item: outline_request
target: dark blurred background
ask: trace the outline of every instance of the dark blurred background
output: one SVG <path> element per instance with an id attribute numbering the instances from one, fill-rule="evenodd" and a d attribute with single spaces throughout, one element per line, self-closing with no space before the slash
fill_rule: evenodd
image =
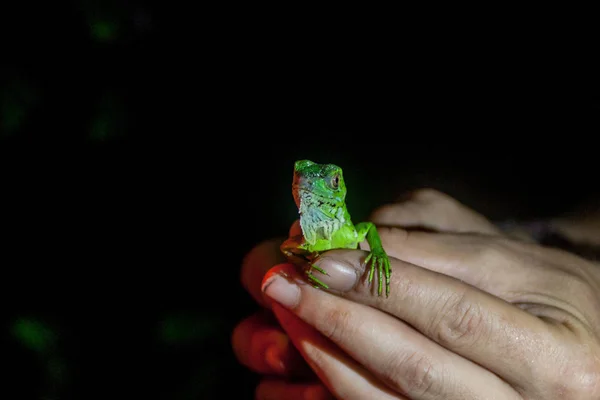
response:
<path id="1" fill-rule="evenodd" d="M 310 23 L 297 11 L 247 9 L 201 10 L 179 2 L 70 1 L 3 5 L 0 104 L 0 213 L 3 316 L 2 398 L 36 399 L 145 398 L 176 399 L 251 398 L 259 377 L 237 364 L 229 346 L 233 326 L 257 308 L 238 282 L 242 256 L 262 239 L 285 234 L 296 213 L 290 190 L 293 163 L 298 157 L 342 165 L 349 190 L 348 206 L 356 221 L 367 217 L 370 211 L 405 191 L 426 186 L 445 191 L 496 221 L 541 219 L 564 212 L 598 192 L 597 148 L 599 100 L 584 60 L 566 41 L 537 37 L 507 41 L 503 30 L 492 36 L 456 28 L 438 29 L 422 24 L 364 22 L 335 15 Z"/>

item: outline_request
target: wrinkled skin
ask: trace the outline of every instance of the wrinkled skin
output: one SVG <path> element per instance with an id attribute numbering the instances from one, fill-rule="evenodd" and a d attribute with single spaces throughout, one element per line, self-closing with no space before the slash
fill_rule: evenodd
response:
<path id="1" fill-rule="evenodd" d="M 361 250 L 331 250 L 321 260 L 319 266 L 329 273 L 328 290 L 315 289 L 296 274 L 296 269 L 285 263 L 277 249 L 282 240 L 270 240 L 257 245 L 245 258 L 242 269 L 242 283 L 264 310 L 240 322 L 233 333 L 232 345 L 241 363 L 265 376 L 255 391 L 257 399 L 487 399 L 599 399 L 600 392 L 600 268 L 598 264 L 560 250 L 541 247 L 530 241 L 516 240 L 501 232 L 485 218 L 445 195 L 431 190 L 418 191 L 406 201 L 382 207 L 373 214 L 372 221 L 388 227 L 380 229 L 381 238 L 395 272 L 391 279 L 392 292 L 387 299 L 372 296 L 362 278 Z M 414 232 L 401 227 L 422 226 L 438 232 Z M 296 222 L 291 228 L 291 234 L 298 231 Z"/>

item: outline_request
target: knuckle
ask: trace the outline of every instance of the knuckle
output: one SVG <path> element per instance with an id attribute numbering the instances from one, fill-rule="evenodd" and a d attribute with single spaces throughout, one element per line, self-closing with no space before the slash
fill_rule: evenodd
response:
<path id="1" fill-rule="evenodd" d="M 483 239 L 478 237 L 473 237 L 471 245 L 472 251 L 470 257 L 474 258 L 471 260 L 473 265 L 480 265 L 484 267 L 491 266 L 501 262 L 505 264 L 513 262 L 514 256 L 514 251 L 504 238 L 487 238 Z"/>
<path id="2" fill-rule="evenodd" d="M 442 383 L 442 376 L 441 372 L 431 360 L 421 353 L 414 352 L 405 357 L 398 357 L 397 353 L 390 361 L 383 375 L 383 379 L 387 384 L 412 397 L 414 396 L 418 398 L 427 397 L 434 397 L 439 394 Z"/>
<path id="3" fill-rule="evenodd" d="M 377 227 L 377 230 L 382 241 L 384 237 L 388 238 L 397 239 L 397 237 L 399 233 L 404 232 L 404 230 L 395 227 L 389 226 L 380 226 L 382 227 Z"/>
<path id="4" fill-rule="evenodd" d="M 467 292 L 458 294 L 454 294 L 445 299 L 444 303 L 441 307 L 437 317 L 434 321 L 431 328 L 432 336 L 436 338 L 438 342 L 444 346 L 450 346 L 454 348 L 469 347 L 478 342 L 484 340 L 487 332 L 487 325 L 486 315 L 481 307 L 475 302 L 470 300 Z"/>
<path id="5" fill-rule="evenodd" d="M 398 208 L 399 207 L 395 204 L 385 204 L 375 209 L 372 214 L 372 218 L 377 220 L 381 220 L 384 221 L 395 215 Z"/>
<path id="6" fill-rule="evenodd" d="M 600 355 L 596 354 L 593 360 L 589 364 L 589 368 L 585 369 L 582 374 L 586 393 L 590 395 L 590 398 L 600 398 Z"/>
<path id="7" fill-rule="evenodd" d="M 588 354 L 575 357 L 568 365 L 563 368 L 556 369 L 549 381 L 554 382 L 554 393 L 559 394 L 561 399 L 569 400 L 572 399 L 596 399 L 600 397 L 600 359 L 598 354 L 593 355 Z"/>
<path id="8" fill-rule="evenodd" d="M 409 224 L 416 219 L 415 212 L 418 212 L 422 206 L 412 201 L 406 201 L 408 202 L 389 204 L 382 206 L 375 210 L 371 215 L 370 219 L 378 225 L 389 226 L 401 225 Z"/>
<path id="9" fill-rule="evenodd" d="M 430 219 L 430 215 L 436 212 L 435 204 L 434 206 L 429 203 L 424 203 L 416 201 L 414 202 L 410 202 L 405 205 L 408 213 L 412 215 L 414 220 L 422 223 Z"/>
<path id="10" fill-rule="evenodd" d="M 333 309 L 325 311 L 322 321 L 320 329 L 324 336 L 333 341 L 336 342 L 344 341 L 346 337 L 351 337 L 356 330 L 356 325 L 353 314 L 347 310 L 333 308 Z"/>
<path id="11" fill-rule="evenodd" d="M 394 227 L 386 226 L 377 227 L 377 230 L 381 239 L 384 248 L 388 247 L 397 246 L 406 242 L 409 238 L 410 232 L 406 230 Z"/>
<path id="12" fill-rule="evenodd" d="M 417 201 L 421 201 L 428 202 L 440 200 L 446 200 L 449 196 L 442 192 L 438 190 L 431 188 L 421 188 L 413 192 L 412 198 Z"/>
<path id="13" fill-rule="evenodd" d="M 574 272 L 571 272 L 566 282 L 567 287 L 569 287 L 570 292 L 574 294 L 573 298 L 578 300 L 582 306 L 582 309 L 587 309 L 591 304 L 593 309 L 598 309 L 597 307 L 593 307 L 593 305 L 599 305 L 598 292 L 590 283 L 590 279 Z"/>

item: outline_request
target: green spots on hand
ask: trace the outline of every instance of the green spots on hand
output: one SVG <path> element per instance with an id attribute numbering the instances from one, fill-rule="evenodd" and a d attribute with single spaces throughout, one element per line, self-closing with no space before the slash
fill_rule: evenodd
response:
<path id="1" fill-rule="evenodd" d="M 12 325 L 12 334 L 22 345 L 31 350 L 38 352 L 48 352 L 54 347 L 56 340 L 56 334 L 47 326 L 41 322 L 34 319 L 20 318 Z"/>

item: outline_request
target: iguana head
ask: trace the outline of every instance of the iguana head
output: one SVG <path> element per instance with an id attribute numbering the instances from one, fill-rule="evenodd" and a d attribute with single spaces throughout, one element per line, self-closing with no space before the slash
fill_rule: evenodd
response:
<path id="1" fill-rule="evenodd" d="M 346 189 L 341 168 L 333 164 L 318 164 L 308 160 L 300 160 L 295 163 L 294 170 L 294 174 L 292 187 L 294 200 L 301 213 L 308 208 L 316 207 L 324 210 L 331 210 L 344 206 L 346 193 Z"/>

